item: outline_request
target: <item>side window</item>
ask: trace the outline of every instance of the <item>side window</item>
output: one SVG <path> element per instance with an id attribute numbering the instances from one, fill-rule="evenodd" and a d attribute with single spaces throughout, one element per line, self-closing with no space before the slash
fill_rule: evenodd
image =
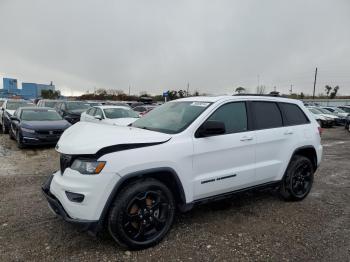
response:
<path id="1" fill-rule="evenodd" d="M 94 107 L 92 108 L 90 108 L 87 112 L 87 114 L 93 116 L 95 112 L 96 108 Z"/>
<path id="2" fill-rule="evenodd" d="M 100 108 L 96 108 L 95 113 L 94 111 L 94 116 L 101 116 L 103 119 L 103 113 L 101 109 Z"/>
<path id="3" fill-rule="evenodd" d="M 283 123 L 281 113 L 276 103 L 272 102 L 268 102 L 261 101 L 257 102 L 252 102 L 253 113 L 255 117 L 254 122 L 255 129 L 259 130 L 261 129 L 265 129 L 281 127 L 283 126 Z"/>
<path id="4" fill-rule="evenodd" d="M 242 132 L 247 131 L 247 115 L 245 102 L 232 102 L 234 103 L 230 103 L 223 105 L 212 114 L 208 119 L 209 120 L 220 121 L 224 123 L 225 125 L 226 130 L 226 134 L 233 133 Z"/>
<path id="5" fill-rule="evenodd" d="M 144 107 L 142 107 L 138 106 L 139 107 L 135 107 L 133 110 L 138 112 L 142 112 L 146 110 Z"/>
<path id="6" fill-rule="evenodd" d="M 279 105 L 284 114 L 285 118 L 285 125 L 289 126 L 292 125 L 300 125 L 310 123 L 309 119 L 306 116 L 302 110 L 297 105 L 288 103 L 279 103 Z"/>

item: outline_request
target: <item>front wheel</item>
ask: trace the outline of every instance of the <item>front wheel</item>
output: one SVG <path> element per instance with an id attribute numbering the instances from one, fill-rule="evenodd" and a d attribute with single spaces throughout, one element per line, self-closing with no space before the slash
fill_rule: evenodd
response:
<path id="1" fill-rule="evenodd" d="M 16 133 L 16 137 L 17 145 L 19 149 L 23 149 L 25 146 L 22 141 L 21 136 L 18 130 Z"/>
<path id="2" fill-rule="evenodd" d="M 159 181 L 154 179 L 149 178 L 136 181 L 126 186 L 117 196 L 110 210 L 108 221 L 108 229 L 111 235 L 118 243 L 131 249 L 143 249 L 157 244 L 168 232 L 173 222 L 175 211 L 175 200 L 169 188 Z"/>
<path id="3" fill-rule="evenodd" d="M 8 129 L 5 124 L 5 120 L 3 118 L 2 125 L 2 132 L 3 134 L 7 134 L 8 133 Z"/>
<path id="4" fill-rule="evenodd" d="M 284 199 L 292 201 L 299 201 L 305 198 L 309 193 L 311 189 L 313 183 L 314 173 L 314 168 L 311 161 L 307 158 L 303 156 L 295 155 L 292 159 L 288 167 L 285 175 L 282 181 L 282 184 L 280 189 L 280 193 Z"/>

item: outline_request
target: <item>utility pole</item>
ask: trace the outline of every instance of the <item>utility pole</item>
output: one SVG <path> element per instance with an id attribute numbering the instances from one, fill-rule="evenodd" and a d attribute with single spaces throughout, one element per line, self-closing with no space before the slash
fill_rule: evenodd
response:
<path id="1" fill-rule="evenodd" d="M 129 84 L 129 90 L 128 94 L 129 92 L 129 96 L 130 98 L 130 93 L 131 87 Z"/>
<path id="2" fill-rule="evenodd" d="M 313 95 L 313 101 L 315 98 L 315 89 L 316 85 L 317 73 L 317 67 L 316 67 L 314 80 Z"/>
<path id="3" fill-rule="evenodd" d="M 187 83 L 187 88 L 186 95 L 188 98 L 189 94 L 189 85 L 191 84 Z"/>
<path id="4" fill-rule="evenodd" d="M 290 94 L 294 93 L 293 92 L 293 85 L 291 85 L 290 88 Z"/>

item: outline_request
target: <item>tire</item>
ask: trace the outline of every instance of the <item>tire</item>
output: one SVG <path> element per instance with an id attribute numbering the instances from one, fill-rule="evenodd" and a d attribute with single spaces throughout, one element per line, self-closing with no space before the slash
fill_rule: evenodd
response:
<path id="1" fill-rule="evenodd" d="M 15 140 L 15 139 L 12 129 L 10 129 L 9 132 L 9 136 L 11 140 Z"/>
<path id="2" fill-rule="evenodd" d="M 308 158 L 298 155 L 293 156 L 284 176 L 282 182 L 280 189 L 280 193 L 283 198 L 288 201 L 299 201 L 304 199 L 309 193 L 311 189 L 313 183 L 314 175 L 314 168 L 312 162 Z"/>
<path id="3" fill-rule="evenodd" d="M 19 131 L 17 131 L 16 134 L 16 139 L 18 148 L 21 149 L 25 148 L 25 145 L 22 143 Z"/>
<path id="4" fill-rule="evenodd" d="M 173 222 L 175 211 L 175 201 L 171 192 L 164 184 L 157 180 L 150 178 L 139 180 L 126 186 L 116 197 L 111 207 L 108 218 L 108 230 L 110 234 L 116 242 L 125 247 L 135 250 L 147 248 L 152 246 L 160 242 L 170 229 Z"/>
<path id="5" fill-rule="evenodd" d="M 3 118 L 2 125 L 2 132 L 3 134 L 7 134 L 8 132 L 8 128 L 6 127 L 4 119 Z"/>

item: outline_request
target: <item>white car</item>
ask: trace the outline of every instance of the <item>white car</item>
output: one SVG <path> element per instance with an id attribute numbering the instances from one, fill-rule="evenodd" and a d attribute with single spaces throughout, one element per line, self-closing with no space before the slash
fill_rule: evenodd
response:
<path id="1" fill-rule="evenodd" d="M 120 106 L 105 105 L 103 106 L 96 106 L 92 107 L 85 112 L 81 113 L 80 121 L 85 122 L 89 122 L 106 124 L 113 125 L 122 126 L 126 126 L 136 121 L 139 117 L 137 113 L 128 107 Z"/>
<path id="2" fill-rule="evenodd" d="M 319 123 L 320 127 L 332 127 L 335 123 L 334 118 L 332 117 L 328 117 L 324 115 L 321 111 L 317 110 L 317 108 L 307 108 L 314 117 L 318 123 Z"/>
<path id="3" fill-rule="evenodd" d="M 154 109 L 128 127 L 116 127 L 83 122 L 77 123 L 64 132 L 55 148 L 60 154 L 60 170 L 50 176 L 42 188 L 52 210 L 67 221 L 83 225 L 90 231 L 96 233 L 105 226 L 113 238 L 119 243 L 132 249 L 146 248 L 159 242 L 169 230 L 172 224 L 176 210 L 183 211 L 189 210 L 195 205 L 249 189 L 265 187 L 279 188 L 281 194 L 285 199 L 298 201 L 304 199 L 310 191 L 313 183 L 313 175 L 320 163 L 322 154 L 322 146 L 320 142 L 320 127 L 309 111 L 297 100 L 276 97 L 252 96 L 225 96 L 221 97 L 191 97 L 172 101 Z"/>

